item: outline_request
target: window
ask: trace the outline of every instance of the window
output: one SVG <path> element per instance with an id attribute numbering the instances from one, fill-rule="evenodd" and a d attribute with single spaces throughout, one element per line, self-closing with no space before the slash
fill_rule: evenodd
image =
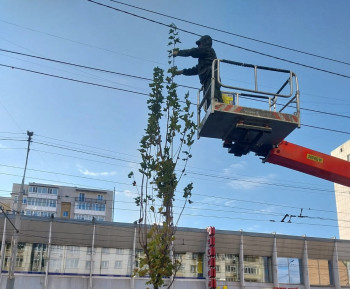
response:
<path id="1" fill-rule="evenodd" d="M 245 281 L 250 282 L 272 283 L 272 266 L 271 257 L 249 256 L 244 256 L 244 277 Z"/>
<path id="2" fill-rule="evenodd" d="M 232 254 L 225 254 L 225 259 L 231 260 L 238 259 L 238 255 Z"/>
<path id="3" fill-rule="evenodd" d="M 218 265 L 216 265 L 216 272 L 220 272 L 220 266 Z"/>
<path id="4" fill-rule="evenodd" d="M 32 259 L 32 271 L 40 271 L 41 259 L 40 257 L 36 257 Z"/>
<path id="5" fill-rule="evenodd" d="M 48 188 L 44 187 L 41 188 L 41 193 L 44 194 L 48 194 Z"/>
<path id="6" fill-rule="evenodd" d="M 48 188 L 48 193 L 51 194 L 57 195 L 58 191 L 58 189 L 56 188 Z"/>
<path id="7" fill-rule="evenodd" d="M 109 263 L 109 261 L 101 261 L 101 269 L 108 269 Z"/>
<path id="8" fill-rule="evenodd" d="M 86 261 L 85 265 L 85 269 L 88 270 L 90 270 L 91 266 L 91 261 Z M 92 264 L 93 268 L 94 266 L 94 261 Z"/>
<path id="9" fill-rule="evenodd" d="M 27 203 L 27 199 L 25 196 L 22 200 L 22 204 L 26 204 Z M 18 196 L 15 196 L 14 199 L 14 203 L 17 203 L 18 201 Z"/>
<path id="10" fill-rule="evenodd" d="M 25 243 L 21 242 L 20 241 L 17 245 L 17 249 L 19 253 L 23 253 L 25 249 L 26 246 Z"/>
<path id="11" fill-rule="evenodd" d="M 290 284 L 301 284 L 301 262 L 299 259 L 295 258 L 278 258 L 277 260 L 278 272 L 278 281 L 279 283 Z"/>
<path id="12" fill-rule="evenodd" d="M 114 268 L 117 269 L 121 269 L 122 267 L 122 261 L 120 260 L 119 260 L 115 261 L 115 263 Z"/>
<path id="13" fill-rule="evenodd" d="M 102 201 L 103 199 L 103 195 L 97 195 L 97 200 L 98 200 Z"/>
<path id="14" fill-rule="evenodd" d="M 61 265 L 61 259 L 50 259 L 49 267 L 51 271 L 55 271 L 59 269 L 60 269 Z"/>
<path id="15" fill-rule="evenodd" d="M 75 206 L 76 209 L 83 210 L 101 211 L 105 211 L 106 209 L 106 205 L 104 204 L 100 204 L 94 203 L 84 202 L 79 199 L 79 202 L 76 203 Z"/>
<path id="16" fill-rule="evenodd" d="M 78 268 L 79 259 L 78 258 L 75 258 L 71 259 L 67 259 L 66 262 L 66 269 L 74 269 Z"/>
<path id="17" fill-rule="evenodd" d="M 175 260 L 177 260 L 181 262 L 183 261 L 185 257 L 184 254 L 175 253 L 174 256 Z"/>
<path id="18" fill-rule="evenodd" d="M 46 199 L 38 198 L 34 198 L 31 197 L 27 198 L 27 205 L 39 206 L 50 207 L 56 207 L 57 205 L 57 201 L 55 200 Z"/>
<path id="19" fill-rule="evenodd" d="M 237 272 L 236 267 L 237 266 L 231 265 L 226 265 L 225 268 L 226 273 L 227 272 L 231 272 L 236 273 Z"/>
<path id="20" fill-rule="evenodd" d="M 330 262 L 329 260 L 313 259 L 308 259 L 308 263 L 309 275 L 310 285 L 318 285 L 325 286 L 332 285 L 331 270 Z"/>
<path id="21" fill-rule="evenodd" d="M 87 249 L 87 254 L 90 255 L 91 255 L 92 251 L 92 249 L 93 248 L 89 247 Z M 93 254 L 96 254 L 96 249 L 94 249 Z"/>
<path id="22" fill-rule="evenodd" d="M 109 254 L 109 248 L 102 248 L 102 254 Z"/>
<path id="23" fill-rule="evenodd" d="M 64 211 L 63 213 L 63 217 L 68 217 L 69 216 L 69 212 L 68 211 Z"/>
<path id="24" fill-rule="evenodd" d="M 51 253 L 57 253 L 62 254 L 64 249 L 63 246 L 59 245 L 51 245 Z"/>
<path id="25" fill-rule="evenodd" d="M 16 260 L 16 267 L 22 267 L 23 265 L 23 257 L 17 257 Z"/>
<path id="26" fill-rule="evenodd" d="M 191 265 L 190 270 L 191 273 L 197 273 L 197 266 L 195 265 Z"/>
<path id="27" fill-rule="evenodd" d="M 79 196 L 79 201 L 84 202 L 85 200 L 85 193 L 80 193 Z"/>
<path id="28" fill-rule="evenodd" d="M 225 264 L 222 269 L 226 281 L 236 281 L 234 282 L 240 281 L 239 270 L 240 266 L 239 261 L 239 255 L 237 254 L 228 253 L 224 254 L 221 254 L 219 260 L 224 261 L 222 264 Z M 222 276 L 223 278 L 223 274 L 219 276 Z"/>
<path id="29" fill-rule="evenodd" d="M 93 206 L 92 205 L 92 210 L 101 211 L 105 211 L 105 204 L 92 204 Z"/>
<path id="30" fill-rule="evenodd" d="M 255 267 L 246 267 L 244 268 L 244 272 L 245 274 L 254 275 L 258 275 L 258 271 L 259 269 Z"/>
<path id="31" fill-rule="evenodd" d="M 80 247 L 74 246 L 67 246 L 67 252 L 71 254 L 79 254 L 80 252 Z"/>
<path id="32" fill-rule="evenodd" d="M 192 260 L 197 260 L 198 258 L 198 254 L 197 253 L 193 253 L 192 256 Z"/>
<path id="33" fill-rule="evenodd" d="M 44 194 L 56 194 L 56 196 L 58 191 L 57 188 L 40 187 L 36 186 L 30 186 L 29 188 L 29 192 L 33 193 Z"/>
<path id="34" fill-rule="evenodd" d="M 180 264 L 178 266 L 178 271 L 181 272 L 185 272 L 185 266 L 186 265 Z"/>
<path id="35" fill-rule="evenodd" d="M 116 254 L 119 255 L 123 255 L 124 251 L 123 253 L 124 250 L 119 248 L 116 249 Z"/>
<path id="36" fill-rule="evenodd" d="M 348 154 L 347 157 L 347 161 L 350 161 L 350 154 Z"/>

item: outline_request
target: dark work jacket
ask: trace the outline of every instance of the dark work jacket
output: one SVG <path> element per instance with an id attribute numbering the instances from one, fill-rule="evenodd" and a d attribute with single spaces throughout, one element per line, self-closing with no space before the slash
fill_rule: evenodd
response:
<path id="1" fill-rule="evenodd" d="M 188 69 L 183 69 L 183 75 L 188 75 L 186 76 L 194 75 L 198 75 L 200 80 L 200 82 L 202 85 L 210 79 L 211 79 L 212 67 L 212 63 L 215 58 L 216 60 L 216 54 L 214 49 L 210 47 L 203 47 L 199 48 L 195 48 L 183 50 L 179 50 L 177 56 L 181 56 L 186 57 L 190 56 L 194 58 L 198 58 L 198 65 Z"/>

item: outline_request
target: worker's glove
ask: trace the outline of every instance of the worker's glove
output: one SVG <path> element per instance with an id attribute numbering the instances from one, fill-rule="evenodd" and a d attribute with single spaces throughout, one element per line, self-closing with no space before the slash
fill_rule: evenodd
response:
<path id="1" fill-rule="evenodd" d="M 183 70 L 177 70 L 174 72 L 174 76 L 178 75 L 182 75 L 183 74 Z"/>
<path id="2" fill-rule="evenodd" d="M 172 55 L 173 53 L 173 57 L 176 57 L 178 54 L 179 49 L 178 51 L 178 49 L 174 49 Z"/>

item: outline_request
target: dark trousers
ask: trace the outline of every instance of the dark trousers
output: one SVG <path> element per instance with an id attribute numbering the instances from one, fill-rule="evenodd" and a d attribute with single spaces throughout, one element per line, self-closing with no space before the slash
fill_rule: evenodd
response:
<path id="1" fill-rule="evenodd" d="M 206 104 L 207 109 L 210 105 L 211 103 L 211 78 L 210 78 L 204 82 L 203 87 L 203 93 L 205 99 L 206 97 Z M 214 100 L 215 99 L 220 102 L 223 102 L 220 86 L 217 80 L 215 78 Z"/>

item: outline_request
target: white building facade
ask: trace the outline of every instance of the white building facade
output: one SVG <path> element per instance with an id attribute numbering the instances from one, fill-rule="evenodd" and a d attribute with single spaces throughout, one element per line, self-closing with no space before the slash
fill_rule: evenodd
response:
<path id="1" fill-rule="evenodd" d="M 345 186 L 335 183 L 334 184 L 335 193 L 337 212 L 338 221 L 339 235 L 340 239 L 345 239 L 350 240 L 350 187 Z M 331 155 L 344 160 L 350 161 L 350 140 L 335 149 L 331 153 Z"/>

